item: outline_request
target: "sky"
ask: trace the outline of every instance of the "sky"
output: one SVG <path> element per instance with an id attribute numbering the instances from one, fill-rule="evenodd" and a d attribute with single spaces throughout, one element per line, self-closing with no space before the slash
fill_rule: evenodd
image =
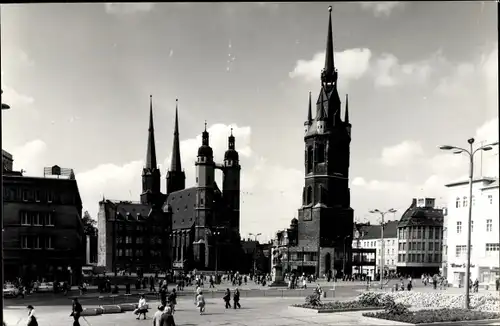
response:
<path id="1" fill-rule="evenodd" d="M 234 130 L 242 167 L 241 194 L 241 233 L 244 238 L 250 233 L 262 233 L 261 240 L 268 240 L 274 231 L 288 227 L 300 206 L 304 179 L 304 154 L 303 124 L 307 116 L 308 92 L 318 97 L 326 43 L 329 3 L 233 3 L 25 4 L 1 5 L 1 60 L 3 99 L 13 109 L 2 112 L 2 148 L 14 154 L 14 167 L 28 175 L 43 176 L 43 167 L 55 165 L 74 169 L 85 209 L 95 218 L 99 199 L 139 200 L 142 170 L 146 154 L 149 96 L 153 96 L 157 155 L 161 166 L 163 191 L 172 148 L 175 100 L 179 98 L 179 112 L 182 162 L 187 176 L 186 185 L 193 186 L 195 179 L 194 163 L 206 119 L 216 161 L 222 161 L 230 129 Z M 486 142 L 498 141 L 498 63 L 497 6 L 494 2 L 336 3 L 332 13 L 335 56 L 340 97 L 348 93 L 352 132 L 350 176 L 351 202 L 357 221 L 378 222 L 369 210 L 394 208 L 398 210 L 390 219 L 399 219 L 414 197 L 436 197 L 439 205 L 446 206 L 446 184 L 465 177 L 467 173 L 467 157 L 440 151 L 438 145 L 466 146 L 469 137 Z M 498 176 L 498 149 L 476 157 L 476 175 Z"/>

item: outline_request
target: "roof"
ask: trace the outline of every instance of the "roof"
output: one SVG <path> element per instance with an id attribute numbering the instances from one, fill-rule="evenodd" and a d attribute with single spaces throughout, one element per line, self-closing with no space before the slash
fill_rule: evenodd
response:
<path id="1" fill-rule="evenodd" d="M 484 190 L 486 189 L 499 188 L 499 179 L 497 179 L 494 181 L 482 188 Z"/>
<path id="2" fill-rule="evenodd" d="M 399 222 L 398 227 L 416 226 L 443 226 L 444 220 L 444 215 L 442 209 L 427 207 L 417 207 L 412 204 L 405 212 L 402 216 Z"/>
<path id="3" fill-rule="evenodd" d="M 486 177 L 482 177 L 473 180 L 473 183 L 481 182 L 488 183 L 494 183 L 495 181 L 498 182 L 498 178 Z M 460 181 L 456 181 L 445 185 L 445 187 L 453 187 L 458 186 L 465 185 L 469 183 L 469 180 L 462 180 Z"/>
<path id="4" fill-rule="evenodd" d="M 195 214 L 196 196 L 196 187 L 188 188 L 174 192 L 168 195 L 166 202 L 164 206 L 164 211 L 167 211 L 167 206 L 170 205 L 172 212 L 172 230 L 184 229 L 193 227 Z"/>
<path id="5" fill-rule="evenodd" d="M 360 231 L 362 234 L 359 239 L 362 240 L 377 239 L 381 239 L 381 225 L 363 225 L 360 227 Z M 384 238 L 397 238 L 397 229 L 399 221 L 389 221 L 385 224 L 384 231 Z"/>
<path id="6" fill-rule="evenodd" d="M 124 221 L 134 221 L 141 220 L 142 217 L 146 217 L 149 215 L 150 209 L 149 205 L 144 205 L 138 202 L 126 201 L 112 200 L 106 199 L 103 204 L 113 205 L 114 210 L 122 217 Z M 104 202 L 102 201 L 99 203 L 101 204 Z M 113 216 L 109 216 L 110 218 Z"/>

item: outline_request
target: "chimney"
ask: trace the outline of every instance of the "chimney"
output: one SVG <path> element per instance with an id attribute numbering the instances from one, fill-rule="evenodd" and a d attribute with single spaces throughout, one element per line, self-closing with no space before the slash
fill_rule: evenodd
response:
<path id="1" fill-rule="evenodd" d="M 413 198 L 412 201 L 411 208 L 416 207 L 417 203 L 417 199 L 415 198 Z"/>

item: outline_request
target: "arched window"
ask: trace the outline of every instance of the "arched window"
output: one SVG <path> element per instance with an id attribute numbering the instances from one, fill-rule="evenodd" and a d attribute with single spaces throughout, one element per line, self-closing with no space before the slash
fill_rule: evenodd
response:
<path id="1" fill-rule="evenodd" d="M 316 145 L 316 163 L 323 163 L 325 160 L 325 149 L 324 144 L 320 143 Z"/>
<path id="2" fill-rule="evenodd" d="M 307 204 L 306 191 L 306 187 L 304 187 L 303 190 L 303 205 L 306 205 Z"/>
<path id="3" fill-rule="evenodd" d="M 467 207 L 468 205 L 467 197 L 465 196 L 464 195 L 463 200 L 462 207 Z"/>
<path id="4" fill-rule="evenodd" d="M 308 186 L 310 187 L 307 187 L 306 202 L 307 204 L 311 204 L 312 202 L 312 187 Z"/>
<path id="5" fill-rule="evenodd" d="M 461 201 L 459 197 L 457 197 L 456 200 L 456 208 L 460 208 L 460 205 Z"/>
<path id="6" fill-rule="evenodd" d="M 309 173 L 313 171 L 313 163 L 314 158 L 313 154 L 313 150 L 312 146 L 309 146 L 307 150 L 307 173 Z"/>

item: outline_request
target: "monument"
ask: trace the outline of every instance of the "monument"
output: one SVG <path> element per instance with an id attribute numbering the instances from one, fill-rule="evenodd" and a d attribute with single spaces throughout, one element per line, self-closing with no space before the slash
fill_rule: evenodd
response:
<path id="1" fill-rule="evenodd" d="M 285 281 L 284 280 L 283 270 L 282 259 L 282 254 L 279 248 L 275 246 L 272 250 L 272 279 L 270 284 L 268 285 L 271 287 L 286 287 L 287 285 Z"/>

